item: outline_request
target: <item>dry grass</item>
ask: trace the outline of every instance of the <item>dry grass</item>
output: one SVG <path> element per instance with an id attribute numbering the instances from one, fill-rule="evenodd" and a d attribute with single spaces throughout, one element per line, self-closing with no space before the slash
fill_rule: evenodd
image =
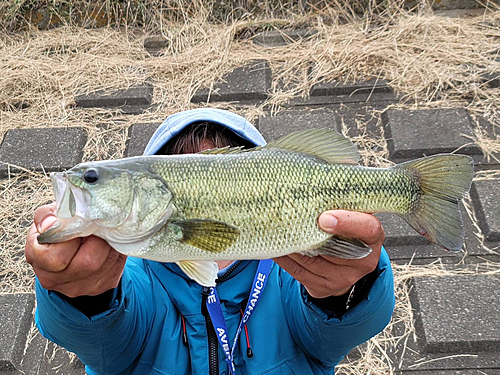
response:
<path id="1" fill-rule="evenodd" d="M 90 136 L 84 150 L 84 160 L 91 160 L 123 157 L 128 127 L 134 123 L 160 121 L 172 113 L 194 107 L 189 101 L 198 88 L 210 87 L 233 69 L 255 59 L 267 59 L 273 70 L 273 83 L 270 97 L 261 105 L 239 105 L 235 103 L 217 103 L 212 105 L 234 110 L 252 120 L 268 112 L 279 112 L 290 97 L 307 96 L 314 83 L 335 80 L 361 80 L 374 77 L 387 80 L 402 98 L 393 108 L 467 108 L 478 122 L 471 142 L 476 143 L 493 161 L 500 152 L 500 90 L 491 87 L 481 78 L 486 74 L 500 74 L 499 44 L 500 36 L 500 11 L 488 13 L 482 17 L 458 19 L 435 16 L 425 11 L 410 14 L 395 6 L 358 18 L 346 7 L 340 12 L 345 2 L 333 1 L 331 7 L 287 18 L 254 20 L 246 19 L 233 22 L 213 24 L 208 22 L 210 15 L 201 8 L 195 15 L 187 12 L 185 21 L 164 20 L 154 25 L 170 42 L 159 57 L 150 58 L 142 46 L 149 33 L 137 29 L 86 29 L 70 26 L 42 32 L 31 29 L 23 34 L 0 33 L 0 135 L 12 128 L 83 126 Z M 33 274 L 23 257 L 24 240 L 35 208 L 51 199 L 52 195 L 48 178 L 44 174 L 25 171 L 0 181 L 0 293 L 30 292 L 33 287 Z M 415 339 L 411 305 L 408 298 L 408 279 L 412 277 L 446 276 L 471 272 L 499 274 L 499 264 L 488 263 L 476 269 L 462 268 L 451 270 L 437 264 L 429 266 L 395 266 L 397 304 L 393 322 L 384 332 L 364 346 L 362 356 L 339 368 L 338 373 L 355 374 L 387 374 L 397 370 L 387 354 L 398 345 Z M 120 110 L 80 109 L 73 105 L 77 93 L 124 88 L 147 81 L 154 86 L 154 109 L 136 116 L 122 114 Z M 285 46 L 270 49 L 254 45 L 251 40 L 235 38 L 240 35 L 251 35 L 253 31 L 283 25 L 292 26 L 308 24 L 318 30 L 318 36 Z M 378 121 L 380 132 L 374 135 L 368 131 L 367 119 L 356 120 L 355 124 L 343 122 L 342 127 L 346 134 L 352 126 L 360 133 L 353 139 L 359 147 L 365 164 L 389 166 L 386 142 L 380 124 L 380 111 L 369 114 Z M 479 171 L 477 179 L 499 179 L 500 171 Z M 392 330 L 396 323 L 405 327 L 402 333 Z M 487 127 L 478 118 L 486 118 L 490 123 Z M 373 0 L 364 3 L 377 6 Z M 482 235 L 477 225 L 477 237 Z"/>
<path id="2" fill-rule="evenodd" d="M 24 258 L 24 247 L 26 234 L 32 222 L 33 213 L 36 208 L 52 199 L 52 194 L 49 179 L 42 174 L 25 171 L 17 173 L 4 180 L 0 180 L 0 218 L 1 222 L 0 229 L 0 293 L 20 293 L 32 291 L 34 274 Z"/>

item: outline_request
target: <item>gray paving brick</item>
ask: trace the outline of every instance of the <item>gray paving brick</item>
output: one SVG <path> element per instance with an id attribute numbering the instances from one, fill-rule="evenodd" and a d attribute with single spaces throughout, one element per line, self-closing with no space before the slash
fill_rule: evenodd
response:
<path id="1" fill-rule="evenodd" d="M 346 95 L 350 96 L 360 94 L 389 93 L 393 93 L 392 89 L 386 80 L 368 79 L 370 80 L 355 82 L 325 82 L 319 83 L 313 86 L 310 93 L 311 96 L 337 96 Z"/>
<path id="2" fill-rule="evenodd" d="M 0 147 L 0 161 L 25 168 L 38 170 L 53 171 L 68 169 L 80 162 L 83 154 L 83 148 L 86 142 L 86 133 L 84 129 L 79 127 L 73 127 L 69 128 L 49 128 L 27 129 L 12 129 L 7 132 Z M 0 175 L 5 176 L 8 170 L 6 164 L 0 164 Z M 15 170 L 14 167 L 9 170 Z"/>
<path id="3" fill-rule="evenodd" d="M 471 143 L 472 132 L 472 124 L 466 109 L 459 108 L 457 109 L 415 110 L 390 110 L 385 113 L 386 125 L 386 135 L 391 159 L 396 160 L 414 158 L 435 154 L 452 152 L 460 148 L 459 153 L 471 155 L 479 155 L 482 160 L 482 153 L 480 149 Z"/>
<path id="4" fill-rule="evenodd" d="M 434 10 L 441 10 L 462 9 L 472 9 L 482 7 L 481 3 L 479 3 L 473 0 L 442 0 L 438 1 L 429 2 Z M 412 8 L 421 4 L 416 0 L 410 0 L 405 3 L 406 7 Z"/>
<path id="5" fill-rule="evenodd" d="M 477 229 L 462 204 L 460 204 L 462 215 L 464 231 L 464 248 L 467 252 L 452 253 L 434 244 L 422 237 L 421 239 L 416 238 L 412 239 L 413 243 L 409 242 L 405 244 L 406 236 L 413 238 L 414 235 L 410 233 L 411 229 L 406 223 L 399 224 L 405 229 L 397 233 L 403 235 L 402 239 L 397 238 L 389 240 L 389 243 L 385 243 L 386 248 L 389 253 L 392 260 L 401 264 L 411 262 L 421 264 L 428 264 L 438 260 L 446 263 L 457 264 L 463 261 L 464 257 L 478 256 L 485 257 L 490 256 L 492 261 L 500 261 L 500 257 L 496 254 L 485 248 L 476 234 Z M 386 230 L 386 236 L 391 236 L 390 228 Z M 409 231 L 405 234 L 405 230 Z M 423 243 L 418 241 L 424 241 Z"/>
<path id="6" fill-rule="evenodd" d="M 138 123 L 130 126 L 128 133 L 129 137 L 126 148 L 125 155 L 128 157 L 142 155 L 147 144 L 149 140 L 155 131 L 161 123 Z"/>
<path id="7" fill-rule="evenodd" d="M 500 287 L 500 275 L 460 275 L 448 277 L 422 277 L 414 279 L 414 294 L 412 298 L 412 304 L 418 312 L 417 319 L 418 327 L 421 331 L 425 351 L 429 353 L 451 353 L 500 352 L 500 296 L 497 292 Z"/>
<path id="8" fill-rule="evenodd" d="M 417 370 L 413 371 L 409 370 L 410 371 L 405 371 L 395 372 L 395 374 L 402 375 L 500 375 L 500 369 L 466 369 L 464 370 L 427 370 L 421 371 Z"/>
<path id="9" fill-rule="evenodd" d="M 131 87 L 129 89 L 112 92 L 98 91 L 93 93 L 80 95 L 75 98 L 75 100 L 77 107 L 89 108 L 92 107 L 105 108 L 127 106 L 138 106 L 136 105 L 146 106 L 150 105 L 152 100 L 153 90 L 152 85 L 146 84 L 141 86 Z"/>
<path id="10" fill-rule="evenodd" d="M 296 131 L 320 128 L 327 128 L 339 130 L 337 123 L 335 112 L 329 109 L 323 109 L 321 110 L 288 110 L 280 112 L 273 116 L 260 117 L 258 123 L 259 130 L 267 141 L 277 140 L 283 136 Z"/>
<path id="11" fill-rule="evenodd" d="M 34 295 L 30 294 L 2 294 L 0 298 L 0 373 L 17 370 L 21 362 L 23 353 L 30 329 L 35 301 Z"/>
<path id="12" fill-rule="evenodd" d="M 316 29 L 298 29 L 296 30 L 280 30 L 266 31 L 259 34 L 254 37 L 253 41 L 255 44 L 267 47 L 271 47 L 284 46 L 303 39 L 308 39 L 314 36 L 318 33 Z"/>
<path id="13" fill-rule="evenodd" d="M 492 292 L 496 285 L 487 280 L 472 275 L 464 278 L 460 276 L 441 278 L 422 277 L 413 279 L 410 283 L 410 299 L 413 310 L 416 333 L 410 332 L 409 336 L 398 341 L 396 347 L 391 349 L 387 353 L 397 374 L 427 375 L 436 374 L 456 375 L 497 374 L 500 369 L 500 353 L 495 346 L 490 346 L 487 338 L 482 341 L 481 333 L 489 327 L 496 324 L 489 321 L 485 327 L 478 327 L 480 319 L 489 320 L 492 310 L 499 307 L 493 307 L 487 303 L 496 298 Z M 444 347 L 428 346 L 421 316 L 425 310 L 426 326 L 427 330 L 434 333 L 433 339 L 437 337 L 435 331 L 452 340 L 458 335 L 473 343 L 465 344 L 458 349 L 454 348 L 460 340 L 452 341 L 451 345 L 445 345 L 444 349 L 451 352 L 439 352 Z M 408 318 L 402 319 L 401 312 L 406 318 L 406 312 L 396 310 L 393 320 L 392 335 L 397 338 L 407 331 Z M 443 268 L 455 270 L 468 267 L 465 265 L 448 265 L 444 264 Z M 490 295 L 489 299 L 477 302 L 484 295 L 488 296 L 488 289 Z M 498 315 L 492 319 L 498 321 Z M 423 310 L 420 303 L 425 303 Z M 476 288 L 481 290 L 476 294 Z M 498 325 L 496 330 L 498 334 Z"/>
<path id="14" fill-rule="evenodd" d="M 304 98 L 296 96 L 283 105 L 287 107 L 296 106 L 318 106 L 316 107 L 335 104 L 363 104 L 363 103 L 376 105 L 393 103 L 397 101 L 397 96 L 391 92 L 377 92 L 373 93 L 369 92 L 361 92 L 351 95 L 325 95 L 311 96 Z"/>
<path id="15" fill-rule="evenodd" d="M 346 82 L 338 81 L 327 81 L 319 83 L 313 86 L 308 97 L 294 97 L 287 102 L 284 106 L 307 106 L 344 105 L 355 104 L 359 105 L 364 103 L 377 106 L 381 104 L 388 104 L 399 100 L 386 80 L 372 79 L 367 79 L 354 82 L 350 81 Z"/>
<path id="16" fill-rule="evenodd" d="M 496 74 L 483 74 L 481 77 L 482 82 L 492 88 L 499 88 L 500 86 L 500 76 L 497 72 Z"/>
<path id="17" fill-rule="evenodd" d="M 236 69 L 225 76 L 221 82 L 217 83 L 213 89 L 204 89 L 200 90 L 192 97 L 191 102 L 195 103 L 199 102 L 238 101 L 244 101 L 263 100 L 268 97 L 268 91 L 271 86 L 272 72 L 266 60 L 257 60 L 247 65 Z"/>
<path id="18" fill-rule="evenodd" d="M 475 181 L 471 190 L 471 195 L 474 201 L 474 205 L 481 230 L 488 241 L 500 241 L 500 206 L 499 202 L 500 190 L 500 180 L 481 180 L 479 181 Z"/>
<path id="19" fill-rule="evenodd" d="M 429 244 L 429 241 L 424 237 L 420 235 L 408 224 L 401 218 L 394 214 L 381 213 L 376 215 L 380 220 L 384 228 L 386 236 L 384 244 L 385 247 L 394 246 L 419 245 Z"/>
<path id="20" fill-rule="evenodd" d="M 163 48 L 165 48 L 168 44 L 168 39 L 164 37 L 159 35 L 160 36 L 152 36 L 145 39 L 144 43 L 144 47 L 149 54 L 153 56 L 158 56 Z"/>
<path id="21" fill-rule="evenodd" d="M 498 152 L 491 150 L 491 155 L 484 155 L 483 159 L 476 157 L 478 156 L 473 156 L 475 160 L 476 165 L 476 169 L 500 169 L 500 163 L 497 161 L 500 160 L 500 152 Z M 490 140 L 490 142 L 494 142 L 497 137 L 498 131 L 498 127 L 491 123 L 485 118 L 480 116 L 476 116 L 477 123 L 474 124 L 480 128 L 485 138 Z"/>
<path id="22" fill-rule="evenodd" d="M 168 39 L 160 35 L 156 36 L 153 36 L 146 38 L 144 42 L 144 46 L 146 49 L 151 48 L 155 48 L 157 49 L 166 47 L 168 43 Z"/>

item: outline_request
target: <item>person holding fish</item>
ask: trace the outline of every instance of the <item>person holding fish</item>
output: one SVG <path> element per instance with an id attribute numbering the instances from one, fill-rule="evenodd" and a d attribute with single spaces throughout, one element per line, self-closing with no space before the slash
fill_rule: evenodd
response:
<path id="1" fill-rule="evenodd" d="M 268 144 L 249 122 L 233 113 L 216 109 L 196 109 L 171 115 L 155 132 L 142 157 L 81 164 L 66 172 L 51 174 L 57 204 L 39 207 L 26 241 L 26 258 L 36 273 L 37 309 L 35 319 L 41 334 L 78 355 L 89 374 L 333 374 L 335 366 L 352 349 L 380 332 L 389 323 L 394 305 L 393 277 L 388 256 L 383 248 L 384 230 L 373 212 L 395 212 L 404 218 L 421 234 L 449 250 L 460 250 L 464 238 L 457 205 L 470 186 L 473 168 L 469 157 L 457 155 L 433 156 L 382 170 L 356 166 L 357 152 L 352 144 L 338 133 L 324 129 L 296 133 Z"/>

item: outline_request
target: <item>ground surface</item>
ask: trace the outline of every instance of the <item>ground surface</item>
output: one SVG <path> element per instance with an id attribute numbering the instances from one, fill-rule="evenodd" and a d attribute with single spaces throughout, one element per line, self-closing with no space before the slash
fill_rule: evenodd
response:
<path id="1" fill-rule="evenodd" d="M 407 374 L 500 374 L 500 294 L 500 218 L 499 105 L 500 101 L 499 14 L 495 12 L 457 18 L 427 14 L 400 14 L 389 20 L 328 25 L 310 21 L 304 29 L 259 33 L 249 39 L 241 37 L 249 23 L 215 27 L 201 21 L 171 28 L 158 38 L 138 31 L 92 30 L 65 28 L 23 35 L 2 35 L 0 42 L 0 278 L 0 374 L 79 374 L 85 372 L 79 362 L 43 339 L 33 326 L 33 275 L 23 256 L 24 238 L 35 208 L 53 199 L 47 172 L 67 169 L 81 161 L 140 155 L 151 134 L 168 115 L 183 109 L 210 106 L 234 110 L 254 123 L 269 141 L 296 130 L 327 127 L 341 131 L 358 145 L 365 165 L 385 166 L 427 155 L 446 152 L 466 153 L 474 158 L 477 167 L 473 187 L 462 208 L 466 233 L 464 252 L 456 256 L 428 243 L 399 218 L 380 214 L 387 236 L 385 244 L 395 269 L 397 302 L 393 322 L 383 333 L 350 354 L 337 373 L 362 374 L 403 372 Z"/>

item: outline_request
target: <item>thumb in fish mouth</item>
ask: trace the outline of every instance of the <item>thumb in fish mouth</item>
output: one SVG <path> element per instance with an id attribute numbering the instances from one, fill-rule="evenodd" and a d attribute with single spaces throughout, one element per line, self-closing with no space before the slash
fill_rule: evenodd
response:
<path id="1" fill-rule="evenodd" d="M 46 231 L 54 225 L 57 221 L 57 217 L 51 212 L 41 219 L 41 220 L 37 225 L 37 230 L 40 234 Z"/>
<path id="2" fill-rule="evenodd" d="M 91 234 L 85 222 L 82 218 L 78 216 L 73 217 L 68 219 L 61 219 L 57 218 L 55 222 L 46 230 L 37 237 L 38 242 L 41 244 L 46 244 L 64 242 L 72 239 L 78 237 L 83 237 L 87 236 Z"/>

